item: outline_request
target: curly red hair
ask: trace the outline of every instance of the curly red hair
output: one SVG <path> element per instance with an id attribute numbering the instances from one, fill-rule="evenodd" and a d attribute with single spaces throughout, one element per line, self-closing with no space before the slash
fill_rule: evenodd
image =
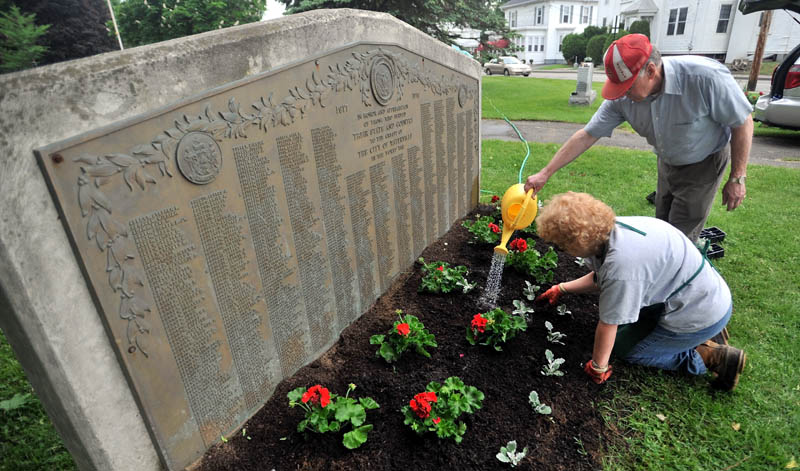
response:
<path id="1" fill-rule="evenodd" d="M 555 195 L 540 211 L 536 221 L 537 233 L 541 238 L 558 246 L 572 254 L 594 255 L 599 253 L 602 246 L 607 242 L 615 222 L 615 213 L 609 206 L 586 193 L 570 192 Z"/>

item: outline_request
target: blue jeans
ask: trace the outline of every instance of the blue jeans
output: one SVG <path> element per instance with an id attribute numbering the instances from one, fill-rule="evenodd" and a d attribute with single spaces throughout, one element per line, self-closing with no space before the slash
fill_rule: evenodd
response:
<path id="1" fill-rule="evenodd" d="M 708 370 L 699 354 L 695 351 L 695 347 L 717 334 L 727 325 L 732 313 L 732 305 L 723 318 L 711 326 L 696 332 L 686 333 L 675 333 L 658 326 L 646 337 L 634 346 L 624 358 L 627 362 L 646 366 L 650 366 L 672 371 L 681 370 L 693 375 L 702 375 Z"/>

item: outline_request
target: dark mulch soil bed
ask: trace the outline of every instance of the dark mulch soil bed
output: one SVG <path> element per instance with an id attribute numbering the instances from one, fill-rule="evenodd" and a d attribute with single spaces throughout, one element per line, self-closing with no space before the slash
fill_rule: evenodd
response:
<path id="1" fill-rule="evenodd" d="M 480 283 L 470 294 L 429 295 L 417 293 L 421 277 L 418 263 L 397 278 L 393 285 L 362 317 L 344 330 L 336 344 L 321 357 L 278 385 L 272 398 L 244 425 L 249 440 L 240 433 L 208 451 L 199 466 L 202 471 L 233 470 L 436 470 L 465 469 L 474 470 L 509 469 L 509 465 L 500 463 L 495 456 L 510 439 L 530 449 L 520 467 L 524 469 L 549 470 L 587 470 L 600 468 L 606 440 L 614 440 L 595 407 L 604 387 L 590 382 L 580 367 L 591 355 L 597 312 L 597 296 L 570 296 L 564 299 L 573 316 L 559 316 L 553 306 L 537 304 L 527 331 L 507 343 L 502 353 L 485 346 L 470 346 L 465 339 L 466 329 L 475 313 L 484 312 L 477 304 L 491 266 L 492 246 L 469 244 L 471 236 L 458 220 L 451 230 L 424 251 L 423 256 L 427 262 L 440 260 L 469 267 L 469 280 Z M 350 382 L 358 385 L 353 397 L 370 396 L 380 404 L 380 409 L 368 411 L 367 422 L 375 425 L 365 444 L 351 452 L 341 444 L 341 434 L 312 435 L 306 440 L 295 428 L 304 415 L 300 407 L 289 409 L 286 395 L 292 389 L 320 384 L 343 396 Z M 449 376 L 458 376 L 468 385 L 475 386 L 485 394 L 482 409 L 466 417 L 467 433 L 461 445 L 429 435 L 419 437 L 404 424 L 400 409 L 431 381 L 443 382 Z M 439 344 L 429 360 L 409 351 L 393 367 L 375 356 L 376 347 L 368 343 L 371 335 L 386 332 L 396 319 L 395 309 L 418 316 Z M 514 299 L 523 299 L 524 277 L 506 268 L 497 304 L 511 314 Z M 559 252 L 559 263 L 554 280 L 567 280 L 587 273 L 570 255 Z M 545 348 L 567 361 L 562 366 L 566 376 L 544 376 L 539 372 L 545 361 Z M 552 407 L 552 419 L 535 413 L 527 400 L 531 390 L 537 391 L 542 402 Z M 557 331 L 567 334 L 564 346 L 546 342 L 545 320 L 549 320 Z M 543 253 L 548 247 L 537 239 L 536 249 Z M 483 206 L 475 211 L 490 214 L 491 208 Z"/>

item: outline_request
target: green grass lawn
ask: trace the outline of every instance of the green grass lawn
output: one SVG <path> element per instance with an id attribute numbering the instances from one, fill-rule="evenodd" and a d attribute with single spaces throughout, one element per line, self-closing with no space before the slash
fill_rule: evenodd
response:
<path id="1" fill-rule="evenodd" d="M 557 121 L 586 124 L 603 101 L 600 92 L 602 83 L 593 83 L 592 89 L 597 91 L 597 98 L 591 106 L 585 107 L 569 105 L 568 100 L 571 92 L 575 91 L 576 83 L 572 80 L 492 76 L 483 78 L 482 93 L 482 117 L 492 119 L 502 119 L 504 114 L 509 120 Z M 754 136 L 779 137 L 793 137 L 800 138 L 800 131 L 796 131 L 764 126 L 757 123 L 754 132 Z M 621 129 L 633 132 L 628 123 L 623 123 Z"/>
<path id="2" fill-rule="evenodd" d="M 725 256 L 714 263 L 732 289 L 735 310 L 730 324 L 731 344 L 747 351 L 748 363 L 735 393 L 715 393 L 709 390 L 706 378 L 689 378 L 639 367 L 620 366 L 605 390 L 605 400 L 598 404 L 580 406 L 597 407 L 611 428 L 621 433 L 619 442 L 612 445 L 605 459 L 605 470 L 755 470 L 783 469 L 793 458 L 800 462 L 800 375 L 797 367 L 800 363 L 800 259 L 800 234 L 797 230 L 797 216 L 800 205 L 800 170 L 752 165 L 748 167 L 748 196 L 742 206 L 733 212 L 724 211 L 719 195 L 707 223 L 726 231 Z M 654 207 L 644 199 L 655 188 L 656 170 L 654 153 L 595 146 L 574 162 L 556 173 L 542 191 L 542 199 L 567 190 L 589 192 L 610 205 L 620 215 L 654 215 Z M 482 188 L 498 195 L 515 182 L 525 150 L 521 143 L 483 140 Z M 522 174 L 529 175 L 545 165 L 557 149 L 557 145 L 531 144 L 532 153 Z M 575 346 L 590 351 L 591 346 Z"/>
<path id="3" fill-rule="evenodd" d="M 562 69 L 566 68 L 569 69 L 573 68 L 573 66 L 568 64 L 552 64 L 548 65 L 545 65 L 537 67 L 536 66 L 536 70 L 551 70 Z"/>

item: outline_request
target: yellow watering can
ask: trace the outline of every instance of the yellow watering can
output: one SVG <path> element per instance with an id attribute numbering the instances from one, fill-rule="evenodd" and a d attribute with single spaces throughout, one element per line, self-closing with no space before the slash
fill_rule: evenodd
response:
<path id="1" fill-rule="evenodd" d="M 533 221 L 538 211 L 538 204 L 537 197 L 533 196 L 533 190 L 531 188 L 526 194 L 522 183 L 513 185 L 506 191 L 501 200 L 501 211 L 503 222 L 503 227 L 500 245 L 496 246 L 493 251 L 507 256 L 508 252 L 506 245 L 514 231 L 527 228 Z"/>

